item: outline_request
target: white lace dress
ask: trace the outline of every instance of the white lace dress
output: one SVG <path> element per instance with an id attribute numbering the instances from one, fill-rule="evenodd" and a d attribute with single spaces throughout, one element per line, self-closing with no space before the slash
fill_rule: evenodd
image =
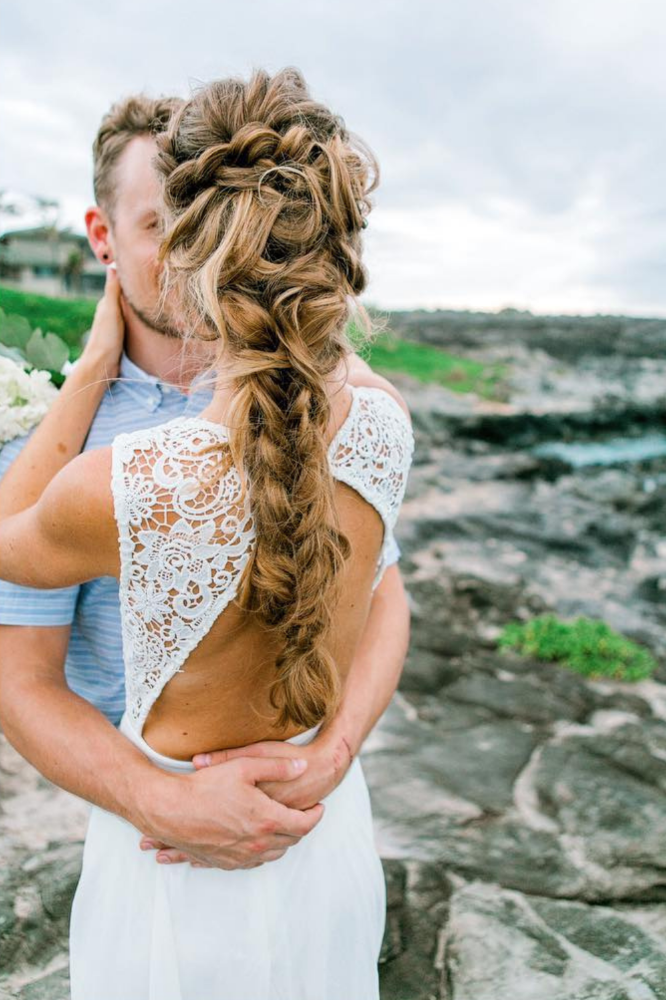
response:
<path id="1" fill-rule="evenodd" d="M 377 961 L 385 924 L 385 888 L 382 867 L 375 847 L 369 796 L 360 762 L 357 758 L 339 786 L 325 800 L 325 814 L 314 830 L 278 860 L 249 870 L 198 869 L 186 864 L 158 866 L 153 853 L 139 850 L 139 832 L 127 821 L 93 806 L 70 926 L 71 1000 L 376 1000 L 378 996 Z M 113 443 L 113 492 L 121 549 L 120 597 L 127 704 L 120 730 L 158 766 L 176 772 L 192 772 L 193 764 L 156 754 L 140 735 L 151 707 L 235 594 L 254 542 L 251 514 L 240 502 L 240 479 L 233 465 L 214 487 L 202 488 L 198 481 L 215 455 L 201 455 L 202 448 L 227 436 L 224 427 L 200 417 L 181 417 L 155 428 L 117 435 Z M 334 477 L 350 485 L 381 514 L 385 531 L 374 584 L 379 583 L 405 489 L 415 442 L 404 410 L 380 388 L 352 387 L 351 410 L 329 448 L 329 463 Z M 316 736 L 316 727 L 289 740 L 302 745 Z"/>

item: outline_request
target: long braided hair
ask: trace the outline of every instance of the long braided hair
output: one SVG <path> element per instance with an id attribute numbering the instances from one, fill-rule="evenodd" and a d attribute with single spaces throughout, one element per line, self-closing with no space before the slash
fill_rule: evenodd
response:
<path id="1" fill-rule="evenodd" d="M 348 132 L 342 119 L 311 98 L 300 71 L 290 67 L 272 76 L 256 70 L 248 81 L 227 78 L 202 87 L 175 113 L 166 132 L 158 137 L 157 168 L 163 182 L 165 229 L 161 250 L 165 294 L 174 293 L 198 337 L 220 340 L 219 366 L 231 386 L 228 457 L 238 468 L 245 486 L 249 483 L 256 544 L 236 598 L 241 607 L 253 612 L 281 641 L 271 699 L 281 724 L 308 727 L 330 716 L 340 701 L 340 684 L 336 665 L 324 645 L 339 592 L 339 574 L 352 548 L 338 526 L 326 434 L 332 412 L 325 384 L 352 348 L 345 331 L 356 297 L 365 289 L 367 277 L 361 261 L 361 231 L 370 208 L 368 196 L 378 182 L 378 167 L 369 148 Z"/>

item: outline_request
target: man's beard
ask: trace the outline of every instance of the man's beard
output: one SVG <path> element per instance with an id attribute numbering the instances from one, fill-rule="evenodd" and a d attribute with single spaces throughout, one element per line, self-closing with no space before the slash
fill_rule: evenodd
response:
<path id="1" fill-rule="evenodd" d="M 132 300 L 123 288 L 123 296 L 128 306 L 139 319 L 149 328 L 168 338 L 180 340 L 183 338 L 183 332 L 171 324 L 165 319 L 160 318 L 158 314 L 151 314 L 139 308 Z"/>

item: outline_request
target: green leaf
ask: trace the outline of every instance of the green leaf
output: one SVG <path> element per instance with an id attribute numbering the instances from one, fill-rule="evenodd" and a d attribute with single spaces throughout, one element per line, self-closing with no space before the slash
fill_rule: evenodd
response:
<path id="1" fill-rule="evenodd" d="M 33 332 L 25 349 L 26 359 L 36 368 L 52 371 L 59 372 L 69 356 L 68 346 L 56 335 L 52 333 L 42 334 L 41 330 L 37 329 Z"/>
<path id="2" fill-rule="evenodd" d="M 0 316 L 0 342 L 8 347 L 14 347 L 24 351 L 32 335 L 32 330 L 28 321 L 25 317 L 12 314 L 7 315 L 3 313 Z"/>

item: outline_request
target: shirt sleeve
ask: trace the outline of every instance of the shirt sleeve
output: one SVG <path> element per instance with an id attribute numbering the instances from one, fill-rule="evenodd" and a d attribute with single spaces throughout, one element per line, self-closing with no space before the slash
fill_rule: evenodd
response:
<path id="1" fill-rule="evenodd" d="M 0 579 L 0 624 L 11 625 L 42 626 L 52 626 L 69 624 L 73 621 L 80 586 L 47 590 L 26 587 Z M 9 442 L 0 449 L 0 479 L 30 438 L 30 433 Z M 2 570 L 0 557 L 0 578 Z"/>

